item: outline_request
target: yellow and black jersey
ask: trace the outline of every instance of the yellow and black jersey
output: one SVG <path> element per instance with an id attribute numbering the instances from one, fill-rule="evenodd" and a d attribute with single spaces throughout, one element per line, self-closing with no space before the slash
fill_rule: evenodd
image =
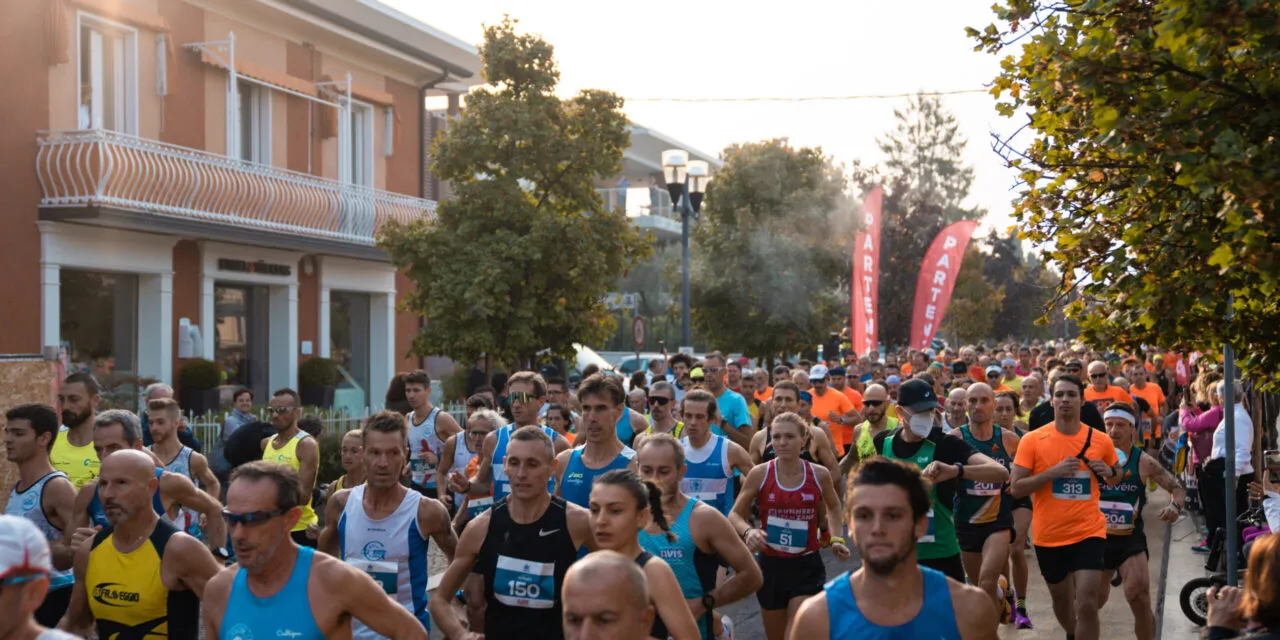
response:
<path id="1" fill-rule="evenodd" d="M 162 583 L 161 564 L 167 543 L 176 530 L 164 521 L 158 521 L 149 539 L 132 552 L 124 553 L 117 550 L 112 539 L 114 529 L 104 528 L 94 536 L 86 574 L 85 587 L 91 611 L 97 623 L 98 637 L 102 640 L 146 640 L 164 638 L 183 640 L 197 640 L 199 624 L 199 602 L 192 591 L 171 591 Z"/>

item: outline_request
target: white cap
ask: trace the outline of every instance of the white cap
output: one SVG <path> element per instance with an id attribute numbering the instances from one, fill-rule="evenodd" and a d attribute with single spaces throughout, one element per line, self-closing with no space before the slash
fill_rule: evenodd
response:
<path id="1" fill-rule="evenodd" d="M 18 573 L 49 573 L 53 570 L 49 546 L 44 536 L 33 522 L 21 517 L 8 515 L 0 515 L 0 580 Z"/>
<path id="2" fill-rule="evenodd" d="M 825 365 L 819 364 L 812 367 L 809 372 L 809 377 L 810 381 L 820 381 L 828 377 L 829 371 Z"/>

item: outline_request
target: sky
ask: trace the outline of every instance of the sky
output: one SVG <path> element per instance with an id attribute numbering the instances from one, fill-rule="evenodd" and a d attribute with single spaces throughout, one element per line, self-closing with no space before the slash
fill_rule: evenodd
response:
<path id="1" fill-rule="evenodd" d="M 963 28 L 982 28 L 993 21 L 992 0 L 927 0 L 923 2 L 791 0 L 785 3 L 717 0 L 652 5 L 574 0 L 477 0 L 431 3 L 420 0 L 381 0 L 431 25 L 472 44 L 481 42 L 483 23 L 498 23 L 506 13 L 519 20 L 519 30 L 537 33 L 553 45 L 561 74 L 560 94 L 568 98 L 582 88 L 604 88 L 628 99 L 624 110 L 631 120 L 714 156 L 731 143 L 786 137 L 795 145 L 820 147 L 838 162 L 874 164 L 883 159 L 875 140 L 894 126 L 893 109 L 905 106 L 907 98 L 797 102 L 685 102 L 634 100 L 641 98 L 728 98 L 874 95 L 984 89 L 1000 71 L 997 57 L 975 51 Z M 943 104 L 954 113 L 968 144 L 964 158 L 977 172 L 969 204 L 989 210 L 978 237 L 991 228 L 1002 231 L 1012 224 L 1011 203 L 1016 176 L 991 149 L 991 132 L 1008 133 L 1018 127 L 994 112 L 995 99 L 983 92 L 942 97 Z M 678 19 L 667 9 L 679 9 Z"/>

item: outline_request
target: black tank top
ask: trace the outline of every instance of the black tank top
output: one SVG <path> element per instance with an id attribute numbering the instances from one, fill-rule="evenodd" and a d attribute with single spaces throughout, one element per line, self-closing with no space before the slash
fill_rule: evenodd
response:
<path id="1" fill-rule="evenodd" d="M 474 572 L 483 575 L 487 604 L 485 619 L 487 637 L 493 638 L 562 639 L 562 586 L 568 567 L 578 558 L 568 526 L 566 504 L 563 498 L 553 495 L 546 511 L 537 521 L 529 524 L 517 524 L 510 516 L 507 498 L 495 504 L 492 508 L 488 530 Z"/>
<path id="2" fill-rule="evenodd" d="M 762 458 L 763 462 L 767 462 L 776 458 L 776 454 L 772 446 L 771 426 L 766 427 L 766 437 L 764 449 L 762 453 Z M 806 431 L 804 447 L 800 455 L 800 459 L 813 463 L 817 463 L 810 452 L 811 444 L 811 432 Z"/>
<path id="3" fill-rule="evenodd" d="M 669 637 L 667 629 L 659 614 L 655 610 L 654 620 L 651 629 L 650 638 L 655 638 L 664 639 Z M 635 559 L 636 564 L 643 570 L 647 563 L 655 557 L 646 551 L 642 551 Z"/>

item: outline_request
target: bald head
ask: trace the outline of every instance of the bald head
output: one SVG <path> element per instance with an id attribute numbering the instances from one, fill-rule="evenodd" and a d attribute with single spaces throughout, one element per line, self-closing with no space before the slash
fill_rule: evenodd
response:
<path id="1" fill-rule="evenodd" d="M 966 393 L 969 421 L 972 426 L 987 427 L 992 423 L 994 417 L 995 399 L 993 390 L 988 384 L 979 382 L 969 386 Z"/>
<path id="2" fill-rule="evenodd" d="M 882 384 L 874 383 L 867 386 L 866 387 L 863 395 L 864 399 L 879 400 L 886 400 L 888 397 L 888 393 L 886 389 Z"/>
<path id="3" fill-rule="evenodd" d="M 144 452 L 136 449 L 127 449 L 116 452 L 101 461 L 101 477 L 114 476 L 145 479 L 155 476 L 155 465 L 153 459 Z"/>
<path id="4" fill-rule="evenodd" d="M 145 452 L 133 449 L 125 449 L 114 453 L 102 460 L 97 487 L 97 493 L 107 520 L 114 526 L 138 518 L 156 518 L 151 506 L 152 496 L 157 490 L 156 466 L 152 458 Z"/>
<path id="5" fill-rule="evenodd" d="M 563 583 L 563 624 L 565 636 L 568 640 L 641 640 L 648 637 L 654 614 L 644 573 L 634 561 L 612 551 L 597 551 L 570 566 Z"/>
<path id="6" fill-rule="evenodd" d="M 864 407 L 863 412 L 864 418 L 869 422 L 876 425 L 881 425 L 885 417 L 889 402 L 889 395 L 887 390 L 882 384 L 871 384 L 866 387 L 863 396 Z"/>
<path id="7" fill-rule="evenodd" d="M 955 388 L 950 391 L 945 402 L 945 408 L 948 425 L 953 428 L 960 427 L 968 423 L 967 410 L 967 391 L 963 388 Z"/>

